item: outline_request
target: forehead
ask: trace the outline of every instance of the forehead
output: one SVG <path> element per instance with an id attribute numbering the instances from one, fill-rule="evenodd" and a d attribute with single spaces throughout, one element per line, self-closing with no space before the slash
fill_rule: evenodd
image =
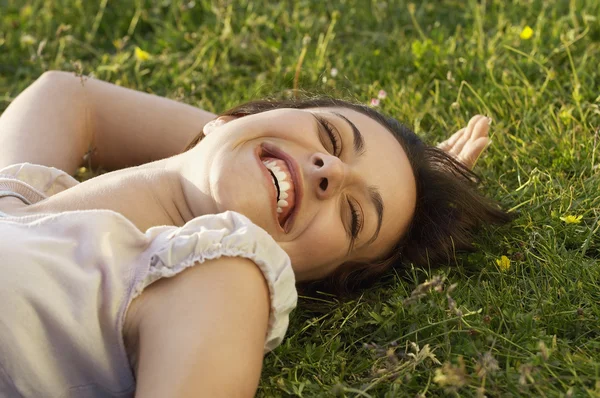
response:
<path id="1" fill-rule="evenodd" d="M 364 114 L 348 108 L 320 108 L 319 111 L 328 112 L 334 112 L 342 115 L 352 122 L 360 132 L 364 140 L 364 151 L 362 155 L 349 160 L 350 165 L 366 184 L 377 189 L 382 196 L 384 207 L 382 225 L 377 239 L 367 246 L 363 245 L 373 234 L 377 226 L 377 215 L 370 201 L 360 204 L 365 211 L 364 235 L 360 241 L 355 260 L 367 260 L 387 254 L 403 235 L 413 215 L 416 201 L 416 185 L 412 169 L 405 151 L 392 132 L 375 120 Z M 340 118 L 337 126 L 344 130 L 343 135 L 345 142 L 345 147 L 352 146 L 353 140 L 353 134 L 351 128 Z"/>

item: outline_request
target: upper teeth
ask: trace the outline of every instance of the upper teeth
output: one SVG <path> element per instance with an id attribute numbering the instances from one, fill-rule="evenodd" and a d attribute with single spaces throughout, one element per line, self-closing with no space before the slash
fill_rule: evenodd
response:
<path id="1" fill-rule="evenodd" d="M 273 185 L 277 188 L 279 185 L 279 194 L 277 204 L 277 213 L 282 213 L 283 212 L 282 208 L 287 207 L 289 204 L 287 200 L 289 196 L 287 192 L 290 189 L 291 185 L 289 181 L 286 181 L 286 174 L 277 166 L 275 161 L 263 161 L 263 163 L 273 174 L 277 179 L 277 184 L 273 181 Z"/>

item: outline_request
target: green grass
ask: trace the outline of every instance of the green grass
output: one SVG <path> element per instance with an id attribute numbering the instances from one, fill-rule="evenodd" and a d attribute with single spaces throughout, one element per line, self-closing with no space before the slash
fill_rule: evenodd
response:
<path id="1" fill-rule="evenodd" d="M 456 0 L 419 2 L 351 0 L 328 2 L 317 0 L 166 1 L 0 0 L 0 111 L 44 70 L 59 69 L 91 74 L 103 80 L 173 98 L 216 112 L 245 100 L 271 94 L 287 95 L 294 87 L 367 102 L 383 88 L 388 94 L 380 109 L 400 119 L 432 143 L 465 125 L 475 112 L 492 116 L 493 144 L 476 168 L 485 182 L 484 191 L 521 216 L 510 226 L 484 229 L 477 239 L 477 253 L 457 255 L 453 266 L 437 270 L 397 269 L 375 288 L 344 304 L 328 296 L 300 301 L 284 344 L 266 358 L 258 397 L 319 396 L 372 397 L 456 396 L 565 396 L 600 397 L 600 142 L 600 2 L 595 0 L 547 1 L 525 0 Z M 417 299 L 406 301 L 418 284 L 435 277 L 438 285 Z M 136 45 L 150 53 L 152 58 L 140 63 L 132 54 Z M 495 261 L 505 254 L 511 261 L 509 270 L 501 271 Z M 566 215 L 583 215 L 580 224 L 567 224 L 559 218 Z M 527 24 L 535 31 L 530 40 L 522 40 L 518 35 Z M 332 67 L 340 72 L 332 78 Z"/>

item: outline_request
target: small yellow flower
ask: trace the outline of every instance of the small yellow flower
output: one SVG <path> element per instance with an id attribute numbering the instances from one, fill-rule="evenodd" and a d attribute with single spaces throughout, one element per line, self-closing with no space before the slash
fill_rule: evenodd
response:
<path id="1" fill-rule="evenodd" d="M 532 37 L 534 32 L 532 28 L 528 25 L 524 27 L 520 34 L 520 38 L 523 40 L 527 40 L 531 38 Z"/>
<path id="2" fill-rule="evenodd" d="M 500 259 L 496 259 L 496 262 L 499 268 L 502 272 L 507 272 L 510 268 L 510 260 L 507 256 L 503 255 Z"/>
<path id="3" fill-rule="evenodd" d="M 576 216 L 570 215 L 568 215 L 564 217 L 560 217 L 560 220 L 564 221 L 567 224 L 578 224 L 581 222 L 582 216 L 583 215 Z"/>
<path id="4" fill-rule="evenodd" d="M 20 14 L 22 18 L 27 18 L 31 16 L 33 12 L 33 9 L 31 5 L 28 5 L 20 9 Z"/>
<path id="5" fill-rule="evenodd" d="M 138 47 L 135 47 L 135 57 L 137 60 L 142 62 L 147 60 L 150 59 L 151 55 L 147 52 Z"/>
<path id="6" fill-rule="evenodd" d="M 559 112 L 559 117 L 561 121 L 565 124 L 568 124 L 571 120 L 571 109 L 564 109 Z"/>

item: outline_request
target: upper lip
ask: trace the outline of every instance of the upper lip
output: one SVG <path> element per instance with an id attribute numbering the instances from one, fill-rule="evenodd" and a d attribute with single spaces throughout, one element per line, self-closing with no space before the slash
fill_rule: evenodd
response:
<path id="1" fill-rule="evenodd" d="M 295 220 L 300 208 L 303 196 L 303 187 L 301 183 L 300 169 L 295 159 L 282 150 L 273 145 L 263 143 L 261 147 L 260 155 L 261 159 L 268 156 L 280 159 L 284 161 L 289 169 L 293 184 L 294 189 L 295 201 L 294 207 L 291 214 L 288 217 L 283 228 L 286 233 L 290 232 L 294 224 Z"/>

